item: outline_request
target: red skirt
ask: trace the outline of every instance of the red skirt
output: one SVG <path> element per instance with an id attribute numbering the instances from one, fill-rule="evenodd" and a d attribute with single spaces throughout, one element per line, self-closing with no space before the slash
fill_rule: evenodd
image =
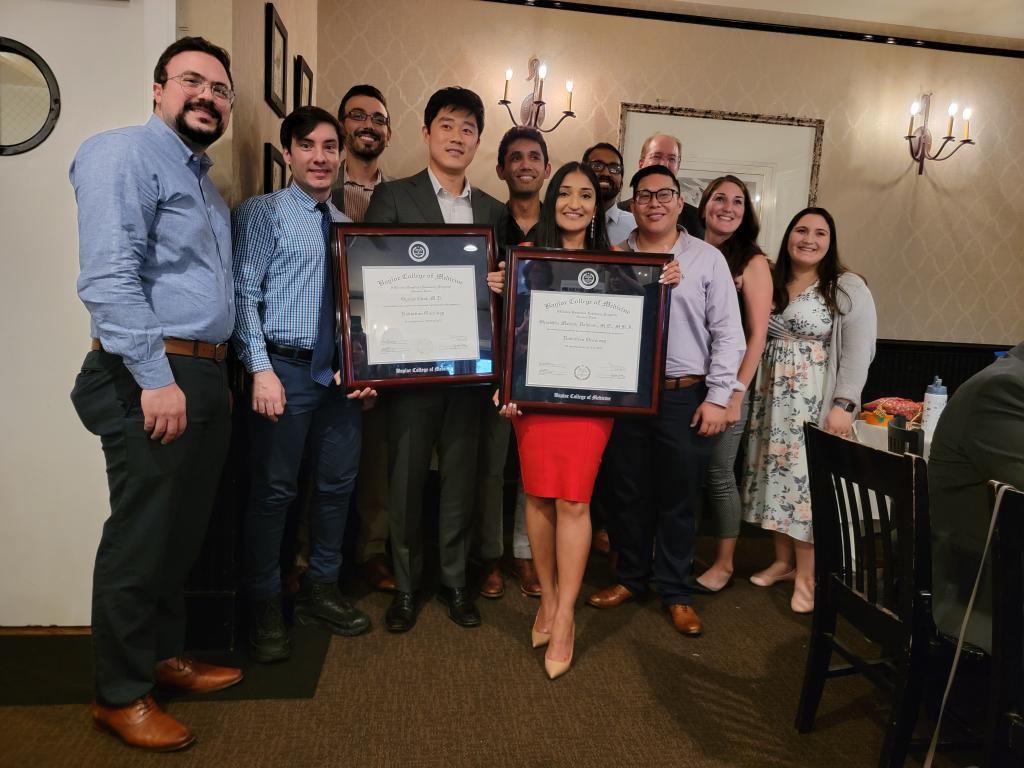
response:
<path id="1" fill-rule="evenodd" d="M 613 418 L 549 414 L 526 414 L 513 419 L 518 446 L 524 490 L 534 496 L 586 503 L 590 502 L 600 462 L 612 429 Z"/>

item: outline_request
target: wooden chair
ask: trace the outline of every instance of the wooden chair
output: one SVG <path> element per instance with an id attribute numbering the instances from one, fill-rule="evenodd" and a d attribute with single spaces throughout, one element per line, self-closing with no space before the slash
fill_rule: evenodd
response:
<path id="1" fill-rule="evenodd" d="M 899 454 L 911 453 L 917 456 L 924 456 L 924 432 L 919 429 L 909 429 L 890 423 L 887 428 L 888 451 Z"/>
<path id="2" fill-rule="evenodd" d="M 902 767 L 923 695 L 929 640 L 935 634 L 931 614 L 931 565 L 926 466 L 923 458 L 907 453 L 898 455 L 876 450 L 825 432 L 811 424 L 805 424 L 805 433 L 815 546 L 815 605 L 805 673 L 795 724 L 800 733 L 811 731 L 826 679 L 860 672 L 892 692 L 892 704 L 878 765 L 882 768 Z M 866 637 L 881 646 L 889 656 L 872 661 L 859 656 L 835 637 L 837 618 L 840 614 Z M 848 661 L 846 665 L 829 668 L 833 650 Z"/>
<path id="3" fill-rule="evenodd" d="M 992 558 L 993 598 L 992 675 L 986 748 L 989 768 L 1020 768 L 1024 763 L 1024 637 L 1024 508 L 1024 493 L 1007 485 L 1000 500 L 998 495 L 1001 484 L 992 482 L 993 515 L 998 515 L 991 546 Z"/>

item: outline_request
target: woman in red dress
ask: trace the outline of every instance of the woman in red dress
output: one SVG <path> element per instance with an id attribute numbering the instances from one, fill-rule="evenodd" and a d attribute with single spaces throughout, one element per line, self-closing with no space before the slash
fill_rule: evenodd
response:
<path id="1" fill-rule="evenodd" d="M 513 419 L 526 498 L 526 527 L 541 587 L 541 604 L 531 632 L 533 648 L 546 646 L 545 669 L 551 680 L 567 672 L 571 664 L 574 639 L 574 612 L 591 544 L 590 502 L 597 471 L 612 428 L 613 418 L 554 414 L 523 414 L 513 402 L 502 408 L 502 414 Z M 580 250 L 609 250 L 598 180 L 592 169 L 575 161 L 560 167 L 549 183 L 541 211 L 536 246 Z M 678 283 L 678 264 L 674 263 L 664 271 L 661 282 Z"/>

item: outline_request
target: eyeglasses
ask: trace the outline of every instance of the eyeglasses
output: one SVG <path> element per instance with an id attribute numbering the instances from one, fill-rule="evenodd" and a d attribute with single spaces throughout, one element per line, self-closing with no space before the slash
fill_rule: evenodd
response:
<path id="1" fill-rule="evenodd" d="M 680 194 L 675 188 L 663 188 L 654 191 L 645 189 L 634 193 L 633 200 L 640 205 L 647 205 L 651 203 L 652 199 L 656 199 L 658 202 L 666 204 L 672 201 L 674 197 Z"/>
<path id="2" fill-rule="evenodd" d="M 389 125 L 389 117 L 383 113 L 377 112 L 370 114 L 360 109 L 353 109 L 344 115 L 344 119 L 350 119 L 355 122 L 361 123 L 366 121 L 367 119 L 371 120 L 374 125 L 381 126 Z"/>
<path id="3" fill-rule="evenodd" d="M 193 73 L 183 73 L 166 79 L 177 81 L 185 94 L 190 97 L 202 94 L 208 85 L 214 98 L 220 101 L 232 104 L 235 98 L 235 94 L 231 88 L 223 83 L 213 83 Z"/>
<path id="4" fill-rule="evenodd" d="M 659 164 L 669 166 L 678 165 L 680 158 L 678 155 L 670 154 L 667 155 L 659 152 L 648 153 L 646 157 L 650 164 Z"/>
<path id="5" fill-rule="evenodd" d="M 621 175 L 623 172 L 623 166 L 618 163 L 608 163 L 598 160 L 592 160 L 588 161 L 589 167 L 596 173 L 600 173 L 606 169 L 613 175 Z"/>

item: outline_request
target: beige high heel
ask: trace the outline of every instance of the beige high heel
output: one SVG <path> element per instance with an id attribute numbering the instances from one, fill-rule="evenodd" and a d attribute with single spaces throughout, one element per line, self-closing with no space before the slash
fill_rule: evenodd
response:
<path id="1" fill-rule="evenodd" d="M 573 648 L 570 652 L 569 658 L 565 661 L 557 661 L 550 659 L 546 654 L 544 660 L 545 670 L 550 680 L 553 680 L 565 674 L 570 668 L 572 661 L 574 646 L 575 626 L 573 623 L 571 631 L 571 640 L 573 644 Z"/>
<path id="2" fill-rule="evenodd" d="M 532 647 L 535 649 L 546 646 L 550 642 L 551 633 L 549 632 L 545 633 L 536 629 L 537 620 L 535 617 L 535 621 L 531 631 L 531 639 Z M 539 619 L 539 611 L 537 617 Z"/>

